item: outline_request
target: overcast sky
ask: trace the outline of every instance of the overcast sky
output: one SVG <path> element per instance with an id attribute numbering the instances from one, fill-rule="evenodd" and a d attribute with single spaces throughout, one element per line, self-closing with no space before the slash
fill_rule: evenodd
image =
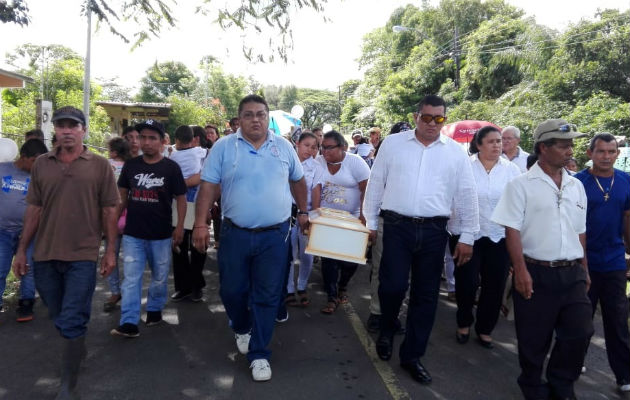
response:
<path id="1" fill-rule="evenodd" d="M 178 5 L 173 7 L 174 13 L 179 22 L 176 28 L 164 32 L 159 39 L 153 39 L 130 53 L 130 46 L 104 29 L 92 34 L 92 78 L 116 78 L 120 84 L 137 89 L 140 80 L 155 61 L 173 60 L 182 62 L 195 72 L 202 55 L 212 55 L 222 60 L 226 72 L 247 76 L 252 75 L 261 83 L 335 90 L 344 81 L 363 76 L 356 62 L 360 54 L 362 36 L 374 29 L 384 25 L 393 10 L 408 3 L 420 4 L 420 0 L 413 2 L 406 0 L 329 0 L 324 14 L 331 19 L 325 23 L 321 16 L 309 11 L 300 11 L 293 20 L 294 48 L 288 64 L 281 63 L 258 65 L 247 63 L 241 55 L 242 40 L 256 40 L 242 37 L 238 31 L 223 32 L 211 22 L 213 18 L 193 14 L 193 0 L 179 0 Z M 11 24 L 0 24 L 0 65 L 4 64 L 5 54 L 21 44 L 30 43 L 41 45 L 61 44 L 85 56 L 87 24 L 80 14 L 81 0 L 63 0 L 63 8 L 60 1 L 42 0 L 29 0 L 31 24 L 24 28 Z M 561 31 L 571 22 L 576 22 L 582 18 L 592 19 L 597 9 L 613 8 L 625 11 L 630 5 L 630 0 L 507 0 L 512 4 L 525 10 L 526 14 L 535 16 L 537 22 Z"/>

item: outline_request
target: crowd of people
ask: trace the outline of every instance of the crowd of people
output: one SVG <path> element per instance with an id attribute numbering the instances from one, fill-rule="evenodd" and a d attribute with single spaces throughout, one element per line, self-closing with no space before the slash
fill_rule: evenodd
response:
<path id="1" fill-rule="evenodd" d="M 516 126 L 479 128 L 467 151 L 440 131 L 447 120 L 445 100 L 432 94 L 421 100 L 414 115 L 415 129 L 406 122 L 396 123 L 384 139 L 379 128 L 352 133 L 353 148 L 338 131 L 305 130 L 294 143 L 269 131 L 269 108 L 263 97 L 251 94 L 240 101 L 238 114 L 222 137 L 217 126 L 180 126 L 175 130 L 173 147 L 161 122 L 150 119 L 129 127 L 109 142 L 109 160 L 93 153 L 84 145 L 85 115 L 74 107 L 62 107 L 52 114 L 56 142 L 49 152 L 39 136 L 25 141 L 17 161 L 0 164 L 3 186 L 0 195 L 0 291 L 11 265 L 21 282 L 17 321 L 32 320 L 36 288 L 64 342 L 59 399 L 75 398 L 97 272 L 107 279 L 111 294 L 102 309 L 113 313 L 120 302 L 120 321 L 110 334 L 127 338 L 140 336 L 143 273 L 147 264 L 152 274 L 146 302 L 145 326 L 159 326 L 168 297 L 167 282 L 172 264 L 175 288 L 170 301 L 203 301 L 204 271 L 212 224 L 221 282 L 219 291 L 239 352 L 246 355 L 255 381 L 271 380 L 270 343 L 275 324 L 289 320 L 288 307 L 309 307 L 308 283 L 315 259 L 305 252 L 310 211 L 322 207 L 346 211 L 368 227 L 371 244 L 371 296 L 367 330 L 378 333 L 375 350 L 382 361 L 391 360 L 397 334 L 403 337 L 398 353 L 401 367 L 420 384 L 430 384 L 433 378 L 423 363 L 436 314 L 444 269 L 458 308 L 453 345 L 467 345 L 473 328 L 479 346 L 493 349 L 492 333 L 498 321 L 509 274 L 513 276 L 514 317 L 521 373 L 517 380 L 525 399 L 572 399 L 593 331 L 593 318 L 597 305 L 601 306 L 608 358 L 620 392 L 630 392 L 630 344 L 625 254 L 630 253 L 630 177 L 613 167 L 620 150 L 614 136 L 602 132 L 591 138 L 587 153 L 594 164 L 576 174 L 567 167 L 573 160 L 573 139 L 584 135 L 562 118 L 541 122 L 533 133 L 534 150 L 531 156 L 520 147 L 520 131 Z M 330 316 L 347 301 L 357 264 L 321 256 L 320 264 L 326 298 L 319 311 Z M 409 306 L 403 322 L 400 307 L 407 296 Z M 555 334 L 544 380 L 543 367 Z M 97 267 L 102 238 L 106 249 Z"/>

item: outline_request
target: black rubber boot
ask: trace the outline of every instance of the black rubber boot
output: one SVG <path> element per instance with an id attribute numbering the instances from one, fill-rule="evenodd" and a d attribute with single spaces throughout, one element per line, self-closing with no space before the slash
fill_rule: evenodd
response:
<path id="1" fill-rule="evenodd" d="M 64 339 L 64 345 L 62 359 L 62 365 L 60 389 L 55 399 L 56 400 L 76 400 L 81 399 L 76 391 L 76 386 L 81 362 L 83 361 L 85 354 L 85 336 L 72 339 Z"/>

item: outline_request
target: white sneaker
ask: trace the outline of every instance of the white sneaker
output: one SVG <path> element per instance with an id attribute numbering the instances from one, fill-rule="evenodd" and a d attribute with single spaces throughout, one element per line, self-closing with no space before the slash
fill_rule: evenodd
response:
<path id="1" fill-rule="evenodd" d="M 251 338 L 251 334 L 249 333 L 245 333 L 247 334 L 235 334 L 237 348 L 241 354 L 247 354 L 249 349 L 249 343 Z"/>
<path id="2" fill-rule="evenodd" d="M 252 370 L 252 377 L 254 381 L 267 381 L 271 379 L 272 373 L 271 368 L 269 362 L 265 359 L 257 359 L 252 361 L 250 367 Z"/>
<path id="3" fill-rule="evenodd" d="M 582 374 L 586 373 L 587 369 L 585 366 L 582 366 L 581 371 Z"/>
<path id="4" fill-rule="evenodd" d="M 630 393 L 630 383 L 624 383 L 620 385 L 619 386 L 619 390 L 623 393 Z"/>

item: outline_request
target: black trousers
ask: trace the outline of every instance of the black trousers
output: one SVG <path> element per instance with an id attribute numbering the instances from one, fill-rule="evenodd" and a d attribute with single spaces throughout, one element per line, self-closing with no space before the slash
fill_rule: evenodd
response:
<path id="1" fill-rule="evenodd" d="M 192 230 L 184 230 L 183 242 L 179 245 L 180 253 L 173 252 L 173 270 L 175 290 L 185 292 L 191 292 L 195 290 L 200 290 L 207 285 L 202 272 L 206 258 L 206 253 L 199 253 L 192 244 Z"/>
<path id="2" fill-rule="evenodd" d="M 505 239 L 501 239 L 497 244 L 487 237 L 482 237 L 474 242 L 472 258 L 466 263 L 455 268 L 455 288 L 457 304 L 457 324 L 459 328 L 469 327 L 474 323 L 473 308 L 477 289 L 481 284 L 481 290 L 476 312 L 475 332 L 479 334 L 490 335 L 497 323 L 502 303 L 502 299 L 509 268 L 509 258 L 505 244 Z M 450 241 L 452 253 L 458 240 L 454 236 Z"/>
<path id="3" fill-rule="evenodd" d="M 424 223 L 414 222 L 404 218 L 383 214 L 383 250 L 379 273 L 379 287 L 378 291 L 381 309 L 380 329 L 382 335 L 392 337 L 397 329 L 396 324 L 401 305 L 411 281 L 408 311 L 406 321 L 406 333 L 405 338 L 399 349 L 400 363 L 414 363 L 424 356 L 435 318 L 439 294 L 440 279 L 444 262 L 444 251 L 448 237 L 446 229 L 447 218 L 430 220 Z"/>
<path id="4" fill-rule="evenodd" d="M 345 261 L 321 257 L 321 269 L 323 281 L 323 285 L 328 297 L 328 301 L 335 301 L 338 297 L 338 291 L 342 290 L 346 291 L 350 280 L 355 273 L 358 267 L 358 264 Z"/>
<path id="5" fill-rule="evenodd" d="M 550 393 L 562 398 L 574 396 L 573 383 L 579 378 L 589 340 L 594 331 L 592 320 L 592 306 L 586 292 L 586 272 L 581 266 L 563 267 L 546 267 L 527 263 L 527 268 L 533 280 L 533 293 L 529 301 L 515 291 L 513 296 L 515 316 L 515 325 L 518 342 L 519 362 L 522 371 L 517 381 L 526 399 L 547 399 Z M 550 348 L 554 331 L 556 336 L 546 370 L 547 384 L 542 381 L 543 364 Z"/>
<path id="6" fill-rule="evenodd" d="M 593 315 L 599 302 L 601 308 L 606 348 L 609 364 L 617 380 L 617 384 L 630 383 L 630 337 L 628 324 L 629 310 L 628 300 L 626 296 L 626 270 L 603 272 L 590 271 L 591 285 L 588 295 L 592 304 Z"/>

